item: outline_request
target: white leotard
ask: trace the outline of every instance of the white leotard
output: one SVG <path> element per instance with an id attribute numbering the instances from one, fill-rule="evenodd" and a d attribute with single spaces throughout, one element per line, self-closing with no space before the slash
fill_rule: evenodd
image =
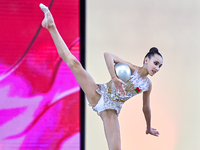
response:
<path id="1" fill-rule="evenodd" d="M 131 76 L 129 80 L 126 82 L 126 86 L 123 85 L 124 88 L 126 92 L 126 94 L 125 96 L 121 96 L 116 94 L 116 90 L 114 84 L 112 80 L 110 82 L 103 84 L 98 84 L 97 83 L 98 87 L 96 91 L 101 95 L 101 97 L 99 101 L 95 107 L 92 109 L 98 113 L 98 116 L 100 112 L 105 110 L 108 109 L 112 109 L 116 110 L 116 113 L 119 114 L 122 107 L 125 101 L 138 94 L 143 92 L 148 91 L 149 87 L 149 81 L 150 81 L 148 77 L 142 78 L 138 75 L 138 66 L 137 68 Z"/>

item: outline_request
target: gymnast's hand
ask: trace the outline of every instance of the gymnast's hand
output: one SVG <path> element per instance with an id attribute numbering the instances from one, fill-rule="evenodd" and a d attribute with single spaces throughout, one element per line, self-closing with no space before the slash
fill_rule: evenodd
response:
<path id="1" fill-rule="evenodd" d="M 146 134 L 150 134 L 158 137 L 159 136 L 159 132 L 155 129 L 153 128 L 148 129 L 146 130 Z"/>
<path id="2" fill-rule="evenodd" d="M 122 85 L 126 85 L 122 80 L 116 77 L 115 77 L 111 80 L 113 80 L 116 90 L 116 94 L 118 95 L 119 94 L 125 96 L 126 94 L 126 92 Z"/>

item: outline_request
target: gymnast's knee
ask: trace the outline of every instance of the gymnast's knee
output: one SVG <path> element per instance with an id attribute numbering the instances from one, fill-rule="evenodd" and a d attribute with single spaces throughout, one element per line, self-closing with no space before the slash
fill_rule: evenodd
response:
<path id="1" fill-rule="evenodd" d="M 71 69 L 79 68 L 83 66 L 81 64 L 77 59 L 73 57 L 70 59 L 71 60 L 67 62 L 68 67 Z"/>

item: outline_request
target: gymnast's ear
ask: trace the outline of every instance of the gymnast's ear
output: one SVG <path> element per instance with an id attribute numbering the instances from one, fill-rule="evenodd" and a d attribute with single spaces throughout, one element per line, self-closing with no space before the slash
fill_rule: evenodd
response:
<path id="1" fill-rule="evenodd" d="M 149 59 L 148 57 L 145 57 L 143 63 L 144 65 L 148 63 Z"/>

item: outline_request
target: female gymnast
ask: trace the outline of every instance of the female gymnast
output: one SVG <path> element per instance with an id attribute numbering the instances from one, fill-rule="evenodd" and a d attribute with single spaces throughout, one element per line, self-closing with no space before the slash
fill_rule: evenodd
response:
<path id="1" fill-rule="evenodd" d="M 159 132 L 151 127 L 151 121 L 150 98 L 150 94 L 152 87 L 151 82 L 147 76 L 148 75 L 152 76 L 159 71 L 163 63 L 163 59 L 157 48 L 153 47 L 147 54 L 144 59 L 143 65 L 142 67 L 138 67 L 130 63 L 125 61 L 118 57 L 112 54 L 108 53 L 104 53 L 106 64 L 109 72 L 111 76 L 111 81 L 105 84 L 96 84 L 93 79 L 88 73 L 82 66 L 78 60 L 72 55 L 67 46 L 60 35 L 56 27 L 53 17 L 48 8 L 42 4 L 40 4 L 40 8 L 41 8 L 45 15 L 45 16 L 42 22 L 42 26 L 48 29 L 53 40 L 56 46 L 58 53 L 68 66 L 74 74 L 77 81 L 84 92 L 88 100 L 94 111 L 96 111 L 101 118 L 103 122 L 104 128 L 109 150 L 121 150 L 120 132 L 118 119 L 118 115 L 121 109 L 124 102 L 133 96 L 139 93 L 143 93 L 143 111 L 147 125 L 146 134 L 150 134 L 155 136 L 159 136 Z M 121 62 L 126 64 L 130 67 L 131 71 L 131 78 L 125 83 L 116 76 L 114 68 L 114 64 Z"/>

